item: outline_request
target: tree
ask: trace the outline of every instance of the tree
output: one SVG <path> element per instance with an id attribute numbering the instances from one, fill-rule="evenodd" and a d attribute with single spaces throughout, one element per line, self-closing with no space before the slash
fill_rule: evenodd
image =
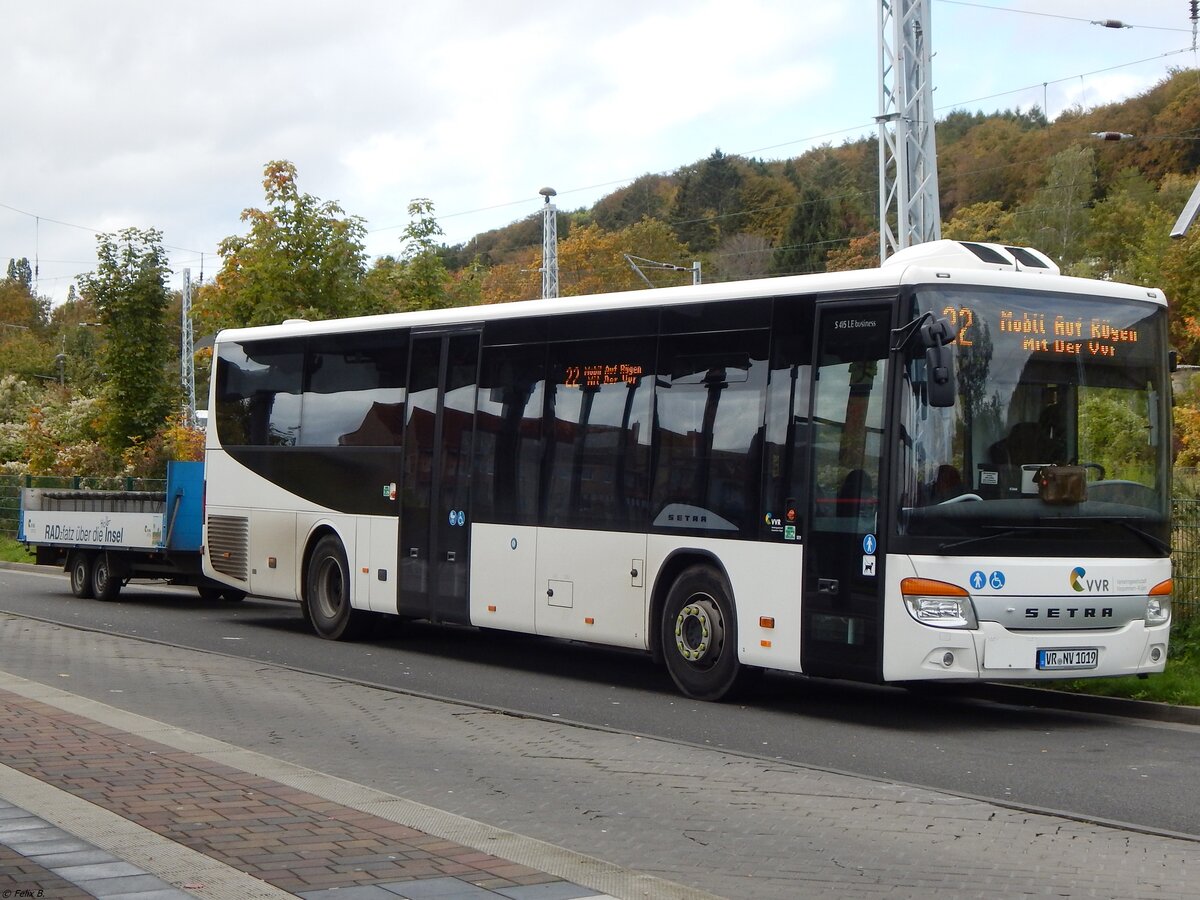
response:
<path id="1" fill-rule="evenodd" d="M 32 268 L 28 259 L 23 257 L 19 260 L 11 259 L 8 264 L 7 277 L 8 281 L 19 283 L 28 291 L 32 291 L 33 277 Z"/>
<path id="2" fill-rule="evenodd" d="M 592 211 L 595 223 L 607 230 L 618 230 L 633 224 L 646 217 L 661 218 L 665 215 L 671 190 L 669 182 L 664 176 L 648 174 L 636 179 L 630 184 L 613 192 L 597 202 Z"/>
<path id="3" fill-rule="evenodd" d="M 718 246 L 723 235 L 742 231 L 740 217 L 726 218 L 742 209 L 739 194 L 743 178 L 733 159 L 717 149 L 710 157 L 685 173 L 671 212 L 675 231 L 679 239 L 695 251 L 711 250 Z"/>
<path id="4" fill-rule="evenodd" d="M 1013 213 L 1005 211 L 1000 201 L 984 201 L 959 208 L 953 219 L 943 225 L 942 234 L 944 238 L 956 240 L 994 242 L 1009 242 L 1014 239 L 1015 219 Z"/>
<path id="5" fill-rule="evenodd" d="M 762 278 L 769 274 L 773 251 L 768 240 L 763 236 L 751 234 L 735 234 L 725 239 L 714 253 L 706 261 L 704 269 L 704 282 L 744 280 Z"/>
<path id="6" fill-rule="evenodd" d="M 1022 222 L 1027 241 L 1056 259 L 1064 269 L 1081 258 L 1093 201 L 1097 188 L 1095 150 L 1076 145 L 1057 153 L 1053 158 L 1044 186 L 1036 192 L 1030 208 L 1021 211 L 1027 215 Z"/>
<path id="7" fill-rule="evenodd" d="M 876 267 L 880 262 L 880 236 L 877 232 L 850 239 L 846 248 L 835 248 L 830 250 L 826 258 L 826 270 L 830 272 L 855 270 Z"/>
<path id="8" fill-rule="evenodd" d="M 365 229 L 361 218 L 345 216 L 337 204 L 320 200 L 298 189 L 296 167 L 289 161 L 272 161 L 265 166 L 263 183 L 268 209 L 246 208 L 240 218 L 251 226 L 248 235 L 226 237 L 218 247 L 224 261 L 216 280 L 217 290 L 193 305 L 194 314 L 209 333 L 221 327 L 277 323 L 289 318 L 321 319 L 358 314 L 364 311 Z"/>
<path id="9" fill-rule="evenodd" d="M 444 246 L 436 242 L 444 233 L 434 214 L 434 203 L 426 198 L 416 198 L 407 205 L 410 220 L 401 237 L 402 247 L 400 257 L 385 256 L 377 260 L 367 278 L 367 288 L 375 311 L 422 310 L 445 308 L 465 299 L 452 290 L 452 277 L 443 257 Z"/>
<path id="10" fill-rule="evenodd" d="M 558 252 L 561 296 L 575 296 L 645 288 L 646 284 L 625 259 L 626 254 L 690 269 L 690 255 L 665 223 L 652 219 L 643 220 L 618 232 L 606 232 L 595 224 L 573 230 L 568 238 L 559 242 Z M 483 281 L 482 289 L 483 303 L 493 303 L 537 298 L 540 294 L 540 251 L 532 251 L 514 263 L 491 267 Z M 655 286 L 671 286 L 690 283 L 690 275 L 673 269 L 657 270 L 648 267 L 643 270 Z"/>
<path id="11" fill-rule="evenodd" d="M 833 213 L 831 205 L 819 189 L 810 186 L 802 192 L 784 239 L 784 244 L 776 250 L 772 266 L 773 274 L 804 274 L 825 271 L 825 258 L 830 248 L 830 240 L 833 236 Z"/>
<path id="12" fill-rule="evenodd" d="M 53 310 L 49 328 L 53 352 L 65 354 L 62 366 L 62 371 L 66 384 L 76 391 L 95 394 L 103 379 L 103 346 L 105 339 L 104 329 L 100 326 L 100 314 L 92 300 L 77 295 L 73 290 L 68 293 L 68 299 Z"/>
<path id="13" fill-rule="evenodd" d="M 434 207 L 432 201 L 426 198 L 416 198 L 409 203 L 408 210 L 410 221 L 404 230 L 402 238 L 403 249 L 402 254 L 404 276 L 403 281 L 405 309 L 435 309 L 447 306 L 445 289 L 449 278 L 449 273 L 438 251 L 438 245 L 435 239 L 443 236 L 444 232 L 433 213 Z"/>
<path id="14" fill-rule="evenodd" d="M 179 391 L 173 369 L 174 348 L 167 338 L 166 313 L 171 299 L 166 284 L 168 265 L 159 230 L 129 228 L 117 234 L 98 235 L 98 270 L 82 278 L 82 289 L 88 300 L 94 303 L 108 336 L 102 359 L 108 377 L 102 389 L 104 441 L 111 453 L 118 454 L 137 441 L 146 441 L 159 430 L 176 405 Z"/>

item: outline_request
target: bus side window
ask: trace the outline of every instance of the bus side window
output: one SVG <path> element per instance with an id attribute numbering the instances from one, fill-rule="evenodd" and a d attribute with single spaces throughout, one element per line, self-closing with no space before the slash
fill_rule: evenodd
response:
<path id="1" fill-rule="evenodd" d="M 786 528 L 799 525 L 799 517 L 807 507 L 806 457 L 809 431 L 808 415 L 811 373 L 811 354 L 813 319 L 811 305 L 791 298 L 781 298 L 776 304 L 767 399 L 762 497 L 762 536 L 778 539 L 795 533 Z"/>
<path id="2" fill-rule="evenodd" d="M 288 339 L 243 344 L 227 343 L 221 345 L 217 369 L 217 413 L 219 441 L 226 446 L 292 446 L 298 442 L 300 430 L 301 390 L 304 354 L 302 339 Z"/>
<path id="3" fill-rule="evenodd" d="M 761 479 L 764 396 L 767 379 L 767 334 L 765 330 L 663 337 L 660 347 L 660 369 L 657 380 L 656 444 L 657 454 L 651 517 L 660 527 L 673 527 L 670 510 L 692 510 L 691 523 L 700 529 L 757 537 L 760 514 L 757 501 Z"/>
<path id="4" fill-rule="evenodd" d="M 545 526 L 632 531 L 645 529 L 649 489 L 650 440 L 655 342 L 654 338 L 632 338 L 564 342 L 550 344 L 545 418 L 546 464 L 542 493 Z"/>
<path id="5" fill-rule="evenodd" d="M 302 413 L 301 444 L 307 446 L 350 446 L 397 447 L 402 443 L 408 340 L 407 331 L 381 331 L 362 335 L 327 335 L 310 337 Z"/>
<path id="6" fill-rule="evenodd" d="M 484 347 L 476 405 L 476 443 L 473 485 L 473 516 L 475 520 L 527 525 L 536 524 L 538 512 L 546 349 L 544 343 L 530 346 Z"/>

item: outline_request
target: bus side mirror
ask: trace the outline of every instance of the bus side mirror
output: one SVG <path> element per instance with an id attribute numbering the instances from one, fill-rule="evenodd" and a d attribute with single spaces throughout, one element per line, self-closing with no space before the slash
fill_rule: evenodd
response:
<path id="1" fill-rule="evenodd" d="M 927 393 L 929 406 L 942 408 L 953 407 L 957 394 L 951 354 L 946 346 L 954 340 L 954 333 L 948 318 L 940 318 L 923 325 L 920 330 L 921 339 L 926 349 L 925 354 L 927 378 Z"/>

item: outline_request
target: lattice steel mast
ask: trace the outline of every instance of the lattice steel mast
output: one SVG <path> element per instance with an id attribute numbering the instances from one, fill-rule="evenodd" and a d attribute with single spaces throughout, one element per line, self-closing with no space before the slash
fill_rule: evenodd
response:
<path id="1" fill-rule="evenodd" d="M 932 98 L 929 0 L 880 0 L 879 17 L 880 81 L 879 149 L 881 262 L 891 254 L 910 245 L 940 239 L 941 230 Z"/>

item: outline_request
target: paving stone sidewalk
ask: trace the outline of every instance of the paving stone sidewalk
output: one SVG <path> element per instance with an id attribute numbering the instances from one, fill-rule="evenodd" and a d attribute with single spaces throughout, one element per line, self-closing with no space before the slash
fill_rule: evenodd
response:
<path id="1" fill-rule="evenodd" d="M 0 690 L 52 708 L 44 711 L 99 738 L 148 741 L 153 755 L 175 764 L 196 757 L 187 772 L 210 779 L 230 769 L 333 803 L 560 879 L 529 884 L 482 886 L 488 892 L 572 890 L 571 884 L 625 900 L 713 900 L 797 900 L 801 898 L 1006 898 L 1025 895 L 1159 900 L 1195 898 L 1200 846 L 1191 836 L 1160 834 L 782 762 L 457 704 L 246 660 L 0 615 Z M 204 882 L 204 898 L 278 898 L 282 890 L 225 865 L 161 836 L 163 844 L 194 854 L 165 873 L 156 856 L 139 864 L 173 885 Z M 23 805 L 10 786 L 16 779 L 65 778 L 68 773 L 25 774 L 5 761 L 2 745 L 14 732 L 0 721 L 0 792 L 11 803 Z M 337 888 L 337 900 L 390 900 L 399 883 L 381 878 Z M 404 881 L 415 888 L 475 887 L 460 873 Z M 79 834 L 122 858 L 139 862 L 91 835 Z M 223 870 L 197 877 L 205 859 Z M 214 879 L 228 876 L 224 894 L 213 889 Z M 252 780 L 233 789 L 262 793 Z M 295 888 L 308 896 L 327 887 Z M 269 891 L 249 892 L 246 880 Z"/>
<path id="2" fill-rule="evenodd" d="M 513 900 L 567 900 L 605 896 L 534 869 L 394 822 L 0 689 L 0 764 L 112 813 L 140 827 L 283 891 L 312 899 L 336 896 L 340 900 L 363 900 L 370 897 L 509 898 Z M 207 896 L 203 880 L 173 885 L 79 840 L 11 803 L 0 801 L 0 887 L 11 897 L 137 897 L 142 900 Z M 5 794 L 5 780 L 0 777 L 0 798 Z"/>

